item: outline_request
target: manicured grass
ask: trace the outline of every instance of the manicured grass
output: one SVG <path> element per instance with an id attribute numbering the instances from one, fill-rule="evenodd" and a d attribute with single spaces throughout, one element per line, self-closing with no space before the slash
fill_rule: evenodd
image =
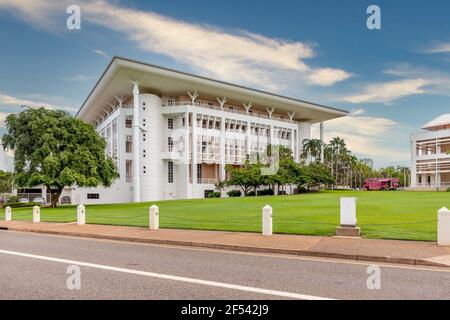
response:
<path id="1" fill-rule="evenodd" d="M 318 193 L 297 195 L 215 199 L 182 200 L 154 202 L 160 207 L 160 227 L 166 228 L 261 232 L 261 208 L 268 203 L 274 210 L 274 232 L 279 233 L 313 235 L 334 235 L 336 227 L 339 223 L 339 197 L 344 196 L 354 196 L 358 198 L 358 224 L 362 230 L 363 237 L 370 238 L 399 239 L 436 241 L 437 210 L 444 206 L 450 207 L 450 193 L 442 192 L 377 192 L 326 191 Z M 135 226 L 148 226 L 148 208 L 152 203 L 129 204 L 87 205 L 87 223 Z M 45 208 L 41 209 L 41 221 L 67 222 L 76 220 L 76 206 L 62 206 L 55 209 Z M 32 208 L 15 208 L 13 212 L 13 220 L 32 220 Z M 4 219 L 4 210 L 1 211 L 0 219 Z"/>

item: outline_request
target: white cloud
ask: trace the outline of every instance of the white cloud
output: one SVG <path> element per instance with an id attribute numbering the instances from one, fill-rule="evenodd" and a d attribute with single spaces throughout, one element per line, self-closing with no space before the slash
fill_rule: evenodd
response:
<path id="1" fill-rule="evenodd" d="M 364 114 L 366 111 L 364 109 L 360 108 L 356 109 L 352 110 L 351 109 L 350 114 L 354 116 L 358 116 Z"/>
<path id="2" fill-rule="evenodd" d="M 409 134 L 412 132 L 412 128 L 387 118 L 370 116 L 362 116 L 359 114 L 365 114 L 365 110 L 357 108 L 356 112 L 350 114 L 349 116 L 328 121 L 325 124 L 325 138 L 327 142 L 332 138 L 338 136 L 345 140 L 349 149 L 360 158 L 370 157 L 379 164 L 386 165 L 388 160 L 395 164 L 406 163 L 410 157 L 408 145 Z M 312 132 L 316 138 L 319 134 L 318 127 L 314 126 Z M 389 137 L 389 143 L 385 142 L 387 137 Z"/>
<path id="3" fill-rule="evenodd" d="M 94 49 L 93 52 L 106 58 L 109 58 L 109 55 L 103 51 L 99 49 Z"/>
<path id="4" fill-rule="evenodd" d="M 450 43 L 440 43 L 429 49 L 425 50 L 425 53 L 450 53 Z"/>
<path id="5" fill-rule="evenodd" d="M 78 82 L 90 80 L 94 79 L 94 76 L 90 76 L 79 74 L 76 75 L 64 78 L 63 79 L 64 81 L 71 82 Z"/>
<path id="6" fill-rule="evenodd" d="M 389 76 L 397 77 L 397 79 L 383 82 L 369 84 L 362 88 L 360 93 L 352 94 L 338 98 L 337 100 L 353 103 L 382 103 L 389 104 L 402 98 L 414 95 L 421 95 L 425 94 L 450 96 L 450 74 L 445 72 L 430 68 L 413 66 L 407 63 L 403 63 L 391 68 L 384 70 L 383 73 Z"/>
<path id="7" fill-rule="evenodd" d="M 348 95 L 341 98 L 339 100 L 352 103 L 389 103 L 408 96 L 427 93 L 426 86 L 431 83 L 426 79 L 418 78 L 416 79 L 406 79 L 391 81 L 383 83 L 377 83 L 368 85 L 362 90 L 363 92 L 358 94 Z"/>
<path id="8" fill-rule="evenodd" d="M 43 107 L 49 109 L 62 109 L 71 112 L 76 111 L 77 109 L 67 106 L 59 105 L 55 105 L 50 103 L 39 101 L 32 100 L 27 98 L 17 97 L 5 94 L 0 93 L 0 105 L 4 105 L 17 107 L 26 106 L 33 108 L 38 108 Z"/>
<path id="9" fill-rule="evenodd" d="M 213 26 L 185 22 L 151 12 L 146 12 L 123 7 L 116 4 L 99 0 L 97 1 L 79 1 L 82 13 L 82 19 L 118 32 L 125 35 L 139 47 L 146 51 L 165 55 L 185 64 L 204 74 L 233 82 L 239 82 L 266 88 L 281 90 L 292 84 L 287 80 L 293 71 L 296 75 L 297 80 L 305 78 L 305 83 L 322 86 L 330 86 L 351 76 L 349 72 L 340 69 L 327 67 L 323 68 L 310 67 L 305 61 L 315 56 L 313 45 L 309 43 L 272 38 L 244 31 L 229 32 Z M 63 1 L 57 2 L 46 0 L 30 1 L 32 0 L 18 1 L 7 0 L 6 4 L 0 4 L 0 8 L 8 9 L 28 22 L 46 25 L 56 12 L 60 12 L 72 1 Z M 26 8 L 31 1 L 34 10 Z M 96 48 L 95 52 L 103 55 L 103 51 Z"/>
<path id="10" fill-rule="evenodd" d="M 352 75 L 344 70 L 328 68 L 321 68 L 323 69 L 318 69 L 311 72 L 308 78 L 311 83 L 324 86 L 331 86 L 338 82 L 343 81 L 351 77 Z"/>

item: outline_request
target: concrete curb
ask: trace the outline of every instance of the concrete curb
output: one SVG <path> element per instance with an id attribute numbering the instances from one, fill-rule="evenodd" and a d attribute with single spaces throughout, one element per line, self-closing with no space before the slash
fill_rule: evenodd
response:
<path id="1" fill-rule="evenodd" d="M 288 249 L 284 249 L 265 247 L 256 247 L 240 245 L 219 244 L 185 241 L 173 240 L 151 239 L 147 239 L 130 237 L 102 235 L 85 233 L 33 229 L 21 228 L 2 227 L 0 230 L 7 230 L 23 232 L 37 233 L 58 235 L 98 239 L 122 241 L 142 243 L 195 247 L 245 252 L 281 254 L 310 257 L 318 257 L 334 259 L 351 260 L 365 262 L 373 262 L 399 264 L 420 266 L 439 267 L 449 268 L 448 265 L 422 259 L 408 258 L 400 258 L 385 256 L 376 256 L 360 255 L 313 251 Z"/>

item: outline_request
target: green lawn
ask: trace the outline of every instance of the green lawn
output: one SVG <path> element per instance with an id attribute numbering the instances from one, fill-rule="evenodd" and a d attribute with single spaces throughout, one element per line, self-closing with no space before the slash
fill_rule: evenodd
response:
<path id="1" fill-rule="evenodd" d="M 268 203 L 274 210 L 274 233 L 280 233 L 314 235 L 334 235 L 335 229 L 339 222 L 339 197 L 344 196 L 358 196 L 357 224 L 361 227 L 363 237 L 372 238 L 421 240 L 436 241 L 437 210 L 443 206 L 450 207 L 450 193 L 442 192 L 371 192 L 326 191 L 318 193 L 301 195 L 213 199 L 163 201 L 155 202 L 160 208 L 160 227 L 165 228 L 175 228 L 261 232 L 261 208 Z M 131 204 L 87 205 L 87 223 L 139 226 L 148 226 L 148 208 L 152 203 Z M 41 209 L 41 221 L 67 222 L 76 220 L 76 206 L 62 206 L 55 209 L 45 208 Z M 15 208 L 13 212 L 13 220 L 31 220 L 32 208 Z M 3 209 L 0 218 L 5 218 Z"/>

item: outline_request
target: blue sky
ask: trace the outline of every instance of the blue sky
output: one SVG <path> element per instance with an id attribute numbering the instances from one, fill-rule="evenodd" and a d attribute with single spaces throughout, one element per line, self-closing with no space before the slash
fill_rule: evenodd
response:
<path id="1" fill-rule="evenodd" d="M 409 134 L 419 130 L 422 124 L 450 110 L 450 12 L 450 4 L 447 0 L 422 1 L 366 1 L 362 0 L 332 1 L 233 1 L 174 1 L 94 1 L 0 0 L 0 39 L 2 44 L 0 64 L 0 133 L 4 131 L 4 118 L 8 113 L 20 111 L 20 104 L 45 105 L 51 108 L 61 107 L 73 113 L 77 110 L 112 57 L 118 55 L 255 87 L 352 111 L 349 117 L 326 123 L 327 138 L 338 135 L 346 140 L 351 150 L 360 157 L 371 157 L 377 167 L 409 163 Z M 73 4 L 81 7 L 81 30 L 66 29 L 66 7 Z M 366 28 L 367 6 L 375 4 L 381 8 L 381 30 L 370 30 Z M 317 137 L 317 127 L 312 131 Z"/>

